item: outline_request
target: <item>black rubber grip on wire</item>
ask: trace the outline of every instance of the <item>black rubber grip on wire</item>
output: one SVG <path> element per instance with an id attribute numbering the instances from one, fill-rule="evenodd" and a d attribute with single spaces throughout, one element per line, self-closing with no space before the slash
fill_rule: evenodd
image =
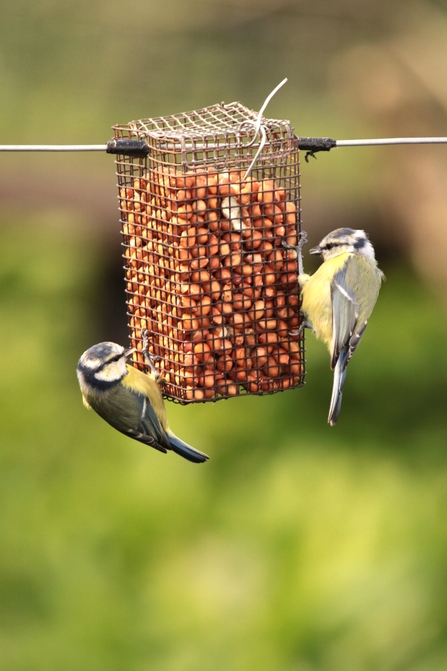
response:
<path id="1" fill-rule="evenodd" d="M 123 138 L 116 138 L 107 142 L 107 147 L 106 152 L 110 154 L 120 154 L 138 157 L 143 157 L 147 156 L 149 152 L 149 148 L 145 140 L 139 140 Z"/>
<path id="2" fill-rule="evenodd" d="M 298 140 L 299 149 L 306 151 L 305 158 L 306 162 L 308 162 L 308 157 L 311 156 L 315 158 L 315 153 L 321 151 L 329 151 L 333 148 L 337 146 L 337 141 L 327 137 L 325 138 L 319 138 L 299 137 Z"/>

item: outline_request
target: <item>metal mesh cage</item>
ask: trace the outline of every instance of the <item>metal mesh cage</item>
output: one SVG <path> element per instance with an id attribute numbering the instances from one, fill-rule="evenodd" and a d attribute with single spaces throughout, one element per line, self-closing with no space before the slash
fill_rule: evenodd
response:
<path id="1" fill-rule="evenodd" d="M 138 351 L 134 353 L 134 366 L 147 371 L 142 354 L 141 330 L 148 329 L 150 333 L 150 352 L 164 381 L 163 392 L 166 398 L 183 403 L 212 401 L 242 394 L 265 394 L 299 386 L 304 383 L 304 336 L 294 335 L 300 323 L 296 250 L 286 248 L 296 246 L 300 227 L 299 143 L 288 121 L 261 118 L 265 142 L 249 175 L 247 171 L 260 146 L 255 129 L 257 114 L 238 103 L 216 105 L 188 113 L 137 121 L 114 127 L 115 138 L 145 139 L 150 152 L 144 158 L 118 155 L 116 159 L 124 252 L 126 289 L 131 343 Z"/>

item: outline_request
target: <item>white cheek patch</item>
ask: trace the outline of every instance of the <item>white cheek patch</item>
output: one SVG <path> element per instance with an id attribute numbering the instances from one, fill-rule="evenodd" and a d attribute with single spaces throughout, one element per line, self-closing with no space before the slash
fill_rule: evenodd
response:
<path id="1" fill-rule="evenodd" d="M 95 378 L 100 381 L 111 382 L 118 381 L 124 377 L 127 373 L 126 364 L 122 358 L 121 360 L 107 364 L 99 371 L 95 374 Z"/>
<path id="2" fill-rule="evenodd" d="M 362 251 L 365 256 L 373 260 L 375 260 L 375 256 L 374 249 L 372 245 L 368 240 L 367 242 L 363 248 Z"/>

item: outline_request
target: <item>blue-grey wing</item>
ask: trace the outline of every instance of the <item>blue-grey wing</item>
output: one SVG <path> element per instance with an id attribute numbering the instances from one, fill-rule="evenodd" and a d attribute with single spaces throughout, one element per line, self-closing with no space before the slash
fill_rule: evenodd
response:
<path id="1" fill-rule="evenodd" d="M 332 348 L 331 369 L 335 368 L 341 352 L 350 345 L 350 342 L 355 332 L 359 313 L 359 307 L 353 293 L 347 286 L 346 278 L 349 265 L 349 258 L 343 268 L 334 275 L 331 285 L 332 309 Z"/>
<path id="2" fill-rule="evenodd" d="M 171 450 L 188 460 L 195 463 L 200 463 L 208 460 L 208 456 L 187 444 L 176 436 L 170 431 L 166 432 L 148 398 L 137 393 L 139 404 L 140 417 L 137 429 L 131 429 L 127 430 L 127 434 L 132 437 L 165 453 L 169 450 Z"/>
<path id="3" fill-rule="evenodd" d="M 168 438 L 153 407 L 145 395 L 135 394 L 139 405 L 139 417 L 138 424 L 136 429 L 128 429 L 127 433 L 132 437 L 163 452 L 171 448 Z"/>

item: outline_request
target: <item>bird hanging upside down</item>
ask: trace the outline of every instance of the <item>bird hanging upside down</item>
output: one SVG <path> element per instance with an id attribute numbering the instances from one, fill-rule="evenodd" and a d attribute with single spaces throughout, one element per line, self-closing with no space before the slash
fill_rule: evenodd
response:
<path id="1" fill-rule="evenodd" d="M 126 349 L 114 342 L 104 342 L 93 346 L 83 353 L 77 365 L 77 374 L 84 404 L 87 408 L 91 408 L 113 427 L 124 434 L 165 453 L 171 450 L 188 460 L 195 463 L 205 462 L 209 457 L 184 442 L 174 435 L 169 426 L 163 399 L 159 384 L 160 377 L 151 360 L 147 347 L 147 332 L 143 339 L 143 353 L 151 370 L 151 374 L 145 374 L 127 363 L 127 359 L 135 349 Z"/>

